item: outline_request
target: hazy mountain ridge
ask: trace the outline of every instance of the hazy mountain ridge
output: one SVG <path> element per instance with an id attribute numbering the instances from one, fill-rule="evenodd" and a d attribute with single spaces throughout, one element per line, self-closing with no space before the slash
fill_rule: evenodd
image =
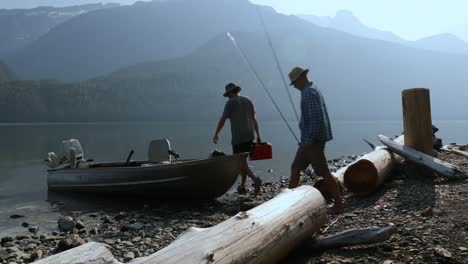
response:
<path id="1" fill-rule="evenodd" d="M 221 30 L 184 56 L 162 60 L 152 60 L 119 69 L 110 74 L 84 82 L 72 84 L 47 81 L 16 81 L 0 85 L 0 111 L 14 114 L 1 117 L 3 122 L 137 121 L 154 120 L 215 120 L 220 114 L 225 100 L 222 96 L 225 83 L 233 81 L 238 82 L 243 88 L 243 94 L 250 96 L 257 106 L 257 113 L 261 120 L 279 120 L 279 115 L 226 35 L 225 29 L 232 33 L 288 118 L 294 118 L 277 68 L 254 5 L 246 2 L 222 0 L 232 5 L 222 7 L 213 18 L 207 10 L 192 10 L 191 1 L 177 1 L 172 12 L 181 12 L 180 6 L 185 4 L 187 14 L 197 14 L 193 17 L 185 17 L 189 22 L 204 16 L 204 20 L 199 21 L 195 28 L 210 27 L 216 17 L 217 25 L 201 34 L 206 37 L 217 30 Z M 465 70 L 468 66 L 468 56 L 448 54 L 413 48 L 390 42 L 358 37 L 338 31 L 313 25 L 294 16 L 287 16 L 276 13 L 270 8 L 260 8 L 272 38 L 273 44 L 286 75 L 293 66 L 302 65 L 311 69 L 311 78 L 324 92 L 332 119 L 348 120 L 401 119 L 401 90 L 416 87 L 426 87 L 431 88 L 433 119 L 463 119 L 468 92 L 464 87 L 468 81 Z M 102 14 L 112 14 L 115 20 L 122 17 L 129 9 L 114 8 L 92 12 L 73 19 L 54 31 L 59 31 L 76 27 L 75 34 L 100 21 Z M 182 37 L 183 42 L 190 42 L 191 38 L 183 34 L 184 30 L 173 26 L 170 30 Z M 100 35 L 98 30 L 88 47 L 100 48 Z M 73 74 L 73 69 L 83 66 L 72 60 L 63 70 Z M 98 54 L 83 58 L 93 63 L 103 58 Z M 220 0 L 203 0 L 204 5 L 217 4 Z M 297 107 L 299 95 L 296 90 L 292 90 Z M 161 25 L 161 31 L 166 29 L 170 21 Z M 252 32 L 234 31 L 237 28 L 248 29 Z M 200 31 L 193 33 L 201 43 Z M 192 30 L 190 25 L 182 24 L 188 32 Z M 177 45 L 180 41 L 169 39 L 168 44 L 172 41 Z M 96 21 L 82 18 L 93 17 Z M 197 45 L 190 43 L 185 48 Z M 167 13 L 168 18 L 175 13 Z M 226 18 L 226 13 L 234 13 Z M 445 107 L 450 101 L 450 108 Z"/>
<path id="2" fill-rule="evenodd" d="M 464 41 L 460 38 L 452 34 L 439 34 L 415 41 L 404 40 L 393 33 L 388 31 L 384 31 L 369 27 L 365 25 L 349 11 L 341 10 L 337 12 L 335 17 L 318 16 L 310 15 L 298 15 L 298 17 L 323 27 L 330 28 L 345 32 L 356 36 L 387 41 L 403 44 L 408 46 L 442 52 L 468 54 L 468 43 Z"/>
<path id="3" fill-rule="evenodd" d="M 49 7 L 40 7 L 32 9 L 0 9 L 0 36 L 2 36 L 2 41 L 0 41 L 0 57 L 10 55 L 32 43 L 51 30 L 51 29 L 75 16 L 88 12 L 100 9 L 119 6 L 115 4 L 90 4 L 88 5 L 74 6 L 61 8 Z"/>
<path id="4" fill-rule="evenodd" d="M 7 65 L 0 61 L 0 83 L 3 82 L 8 82 L 16 79 L 16 77 L 15 75 Z"/>
<path id="5" fill-rule="evenodd" d="M 109 73 L 119 68 L 146 61 L 170 59 L 190 54 L 194 49 L 204 44 L 209 39 L 222 32 L 231 31 L 258 31 L 260 25 L 256 11 L 248 0 L 201 0 L 197 1 L 185 0 L 142 2 L 133 5 L 96 11 L 81 15 L 60 25 L 17 55 L 9 57 L 7 61 L 22 79 L 56 78 L 69 81 L 82 80 Z M 273 8 L 261 7 L 267 13 L 274 13 Z M 211 13 L 210 10 L 219 10 Z"/>

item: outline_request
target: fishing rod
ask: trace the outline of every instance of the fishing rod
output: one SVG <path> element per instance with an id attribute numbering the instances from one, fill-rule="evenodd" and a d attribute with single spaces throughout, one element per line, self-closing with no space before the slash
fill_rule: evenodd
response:
<path id="1" fill-rule="evenodd" d="M 289 100 L 293 109 L 297 122 L 299 122 L 299 116 L 296 108 L 293 101 L 290 90 L 288 86 L 284 76 L 284 72 L 279 61 L 278 57 L 273 45 L 270 35 L 268 31 L 262 14 L 258 6 L 255 6 L 257 14 L 258 14 L 260 21 L 267 39 L 268 43 L 269 46 L 271 50 L 276 63 L 277 69 L 279 72 L 283 82 L 283 84 L 287 92 Z"/>
<path id="2" fill-rule="evenodd" d="M 277 104 L 263 82 L 259 77 L 257 73 L 245 55 L 243 51 L 237 43 L 234 37 L 228 32 L 227 31 L 227 35 L 229 39 L 230 39 L 234 46 L 238 51 L 244 61 L 248 66 L 253 74 L 255 78 L 258 83 L 265 91 L 281 116 L 286 125 L 298 143 L 300 143 L 300 141 L 287 121 L 287 120 Z"/>

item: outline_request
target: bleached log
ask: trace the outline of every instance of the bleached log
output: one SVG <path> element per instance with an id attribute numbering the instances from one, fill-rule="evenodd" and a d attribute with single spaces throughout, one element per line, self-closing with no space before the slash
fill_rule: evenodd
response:
<path id="1" fill-rule="evenodd" d="M 468 158 L 468 152 L 460 150 L 456 148 L 449 146 L 444 146 L 440 149 L 442 150 L 456 154 L 464 157 Z"/>
<path id="2" fill-rule="evenodd" d="M 438 159 L 413 149 L 409 147 L 398 143 L 383 135 L 379 135 L 379 140 L 385 145 L 392 151 L 410 161 L 428 168 L 434 171 L 440 175 L 446 177 L 450 179 L 468 179 L 468 172 L 462 170 L 456 166 L 444 161 Z"/>
<path id="3" fill-rule="evenodd" d="M 338 170 L 334 175 L 340 184 L 353 194 L 364 195 L 374 192 L 388 177 L 396 164 L 400 163 L 403 159 L 401 156 L 395 155 L 385 147 L 379 146 L 375 148 L 375 150 L 361 157 L 349 165 Z M 323 180 L 319 180 L 314 186 L 318 189 L 328 198 L 330 195 L 327 191 L 325 186 Z M 402 135 L 394 140 L 402 145 L 404 142 L 404 136 Z"/>
<path id="4" fill-rule="evenodd" d="M 215 226 L 208 228 L 192 228 L 182 234 L 167 247 L 149 256 L 135 259 L 130 264 L 183 263 L 276 263 L 286 256 L 290 251 L 320 230 L 326 219 L 326 204 L 324 198 L 317 189 L 309 186 L 302 186 L 292 190 L 286 189 L 273 199 L 246 212 L 241 212 L 229 219 Z M 87 244 L 48 258 L 41 261 L 40 264 L 61 263 L 75 264 L 80 263 L 117 263 L 101 244 L 93 243 Z M 98 262 L 100 258 L 103 262 Z"/>
<path id="5" fill-rule="evenodd" d="M 307 248 L 310 250 L 324 250 L 344 247 L 360 245 L 366 245 L 380 243 L 385 241 L 391 237 L 392 235 L 396 233 L 397 229 L 395 225 L 391 225 L 381 228 L 376 227 L 360 229 L 353 229 L 341 232 L 337 234 L 314 240 L 308 241 Z"/>
<path id="6" fill-rule="evenodd" d="M 365 195 L 376 191 L 381 184 L 387 179 L 396 165 L 402 162 L 403 158 L 393 153 L 385 147 L 377 147 L 375 150 L 363 156 L 353 163 L 349 165 L 344 174 L 343 177 L 344 186 L 351 192 L 358 195 Z M 404 144 L 404 134 L 394 140 L 400 144 Z"/>
<path id="7" fill-rule="evenodd" d="M 84 245 L 71 249 L 38 261 L 34 262 L 36 264 L 121 264 L 114 257 L 108 249 L 105 244 L 93 242 L 91 242 Z"/>
<path id="8" fill-rule="evenodd" d="M 326 219 L 326 204 L 319 191 L 309 186 L 302 186 L 293 190 L 286 189 L 275 198 L 249 211 L 240 213 L 226 221 L 210 228 L 202 229 L 190 229 L 165 248 L 148 257 L 138 259 L 131 262 L 132 264 L 149 263 L 184 263 L 188 260 L 192 263 L 276 263 L 284 257 L 294 248 L 320 229 Z"/>

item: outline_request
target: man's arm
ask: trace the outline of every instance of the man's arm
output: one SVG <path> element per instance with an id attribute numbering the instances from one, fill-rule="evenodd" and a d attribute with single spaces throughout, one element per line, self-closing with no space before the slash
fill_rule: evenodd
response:
<path id="1" fill-rule="evenodd" d="M 257 143 L 261 143 L 262 142 L 259 130 L 259 128 L 255 113 L 253 115 L 254 128 L 257 136 Z"/>
<path id="2" fill-rule="evenodd" d="M 213 136 L 213 140 L 214 144 L 217 144 L 218 142 L 218 135 L 224 126 L 226 119 L 226 115 L 224 112 L 219 120 L 214 137 Z"/>

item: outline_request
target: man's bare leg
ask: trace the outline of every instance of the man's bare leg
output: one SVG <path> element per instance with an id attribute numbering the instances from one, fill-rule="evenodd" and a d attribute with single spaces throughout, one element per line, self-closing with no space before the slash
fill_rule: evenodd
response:
<path id="1" fill-rule="evenodd" d="M 240 170 L 241 178 L 241 182 L 238 188 L 238 193 L 243 194 L 246 192 L 245 183 L 246 185 L 247 174 L 247 170 L 246 172 L 245 167 L 242 163 Z"/>
<path id="2" fill-rule="evenodd" d="M 339 190 L 339 186 L 337 181 L 335 177 L 333 176 L 329 170 L 327 170 L 322 176 L 324 180 L 328 190 L 332 195 L 334 199 L 334 203 L 332 207 L 330 208 L 329 213 L 337 214 L 343 212 L 343 204 L 341 195 Z"/>
<path id="3" fill-rule="evenodd" d="M 255 175 L 250 169 L 248 166 L 247 160 L 244 161 L 246 162 L 243 162 L 242 166 L 241 166 L 245 172 L 245 174 L 251 178 L 254 183 L 255 189 L 255 194 L 257 194 L 258 193 L 260 189 L 261 181 L 259 177 L 255 176 Z M 245 181 L 244 179 L 244 183 L 245 185 Z"/>
<path id="4" fill-rule="evenodd" d="M 300 180 L 301 170 L 296 168 L 292 168 L 291 171 L 291 175 L 289 184 L 289 188 L 292 189 L 298 187 Z"/>

